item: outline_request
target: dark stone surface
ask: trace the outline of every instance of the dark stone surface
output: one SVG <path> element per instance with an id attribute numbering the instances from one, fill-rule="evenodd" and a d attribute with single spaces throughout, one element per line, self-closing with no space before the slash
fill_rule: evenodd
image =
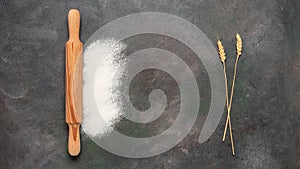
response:
<path id="1" fill-rule="evenodd" d="M 164 0 L 144 1 L 136 0 L 124 1 L 120 0 L 104 1 L 66 1 L 62 0 L 44 1 L 0 0 L 0 7 L 0 114 L 0 168 L 103 168 L 107 169 L 126 168 L 170 168 L 174 169 L 193 168 L 293 168 L 299 167 L 299 146 L 300 132 L 299 128 L 300 90 L 300 62 L 299 58 L 300 50 L 300 0 L 276 0 L 272 1 L 256 0 L 251 1 L 233 0 L 224 1 L 214 0 L 198 0 L 186 1 Z M 229 140 L 221 142 L 225 119 L 225 113 L 219 126 L 209 141 L 201 144 L 197 141 L 201 125 L 197 122 L 189 135 L 178 146 L 163 154 L 145 159 L 129 159 L 110 154 L 99 147 L 86 136 L 82 135 L 82 151 L 79 157 L 74 159 L 68 156 L 67 149 L 67 128 L 64 117 L 64 66 L 65 62 L 64 47 L 67 40 L 67 13 L 70 8 L 76 8 L 80 10 L 82 19 L 81 28 L 81 38 L 83 43 L 99 28 L 109 22 L 122 16 L 138 12 L 152 11 L 174 14 L 187 20 L 199 27 L 214 44 L 219 37 L 223 42 L 228 56 L 234 56 L 235 48 L 234 34 L 240 32 L 244 40 L 244 50 L 239 66 L 235 97 L 233 103 L 232 117 L 236 149 L 236 156 L 232 158 Z M 178 112 L 178 90 L 170 93 L 171 102 L 176 102 L 167 111 L 174 113 Z M 191 64 L 193 71 L 198 72 L 197 79 L 201 81 L 207 78 L 205 71 L 197 64 Z M 207 113 L 209 103 L 209 97 L 202 99 L 200 114 Z M 228 57 L 228 70 L 230 80 L 235 57 Z M 145 80 L 134 85 L 144 88 L 150 88 Z M 166 76 L 148 73 L 153 79 Z M 136 107 L 147 107 L 147 103 L 141 103 Z M 205 93 L 205 82 L 201 90 Z M 172 88 L 176 89 L 176 85 L 170 84 Z M 151 36 L 142 37 L 151 40 Z M 158 81 L 156 85 L 165 83 Z M 200 115 L 198 122 L 202 120 Z"/>

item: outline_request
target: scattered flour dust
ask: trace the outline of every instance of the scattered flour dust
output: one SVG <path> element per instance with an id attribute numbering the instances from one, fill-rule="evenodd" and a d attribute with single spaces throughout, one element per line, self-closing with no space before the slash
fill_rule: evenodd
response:
<path id="1" fill-rule="evenodd" d="M 89 81 L 84 81 L 84 83 L 94 83 L 94 96 L 97 106 L 98 110 L 87 111 L 84 104 L 83 113 L 83 131 L 90 136 L 95 137 L 95 136 L 100 137 L 113 130 L 112 126 L 121 120 L 122 108 L 120 102 L 120 96 L 121 94 L 118 88 L 122 82 L 121 83 L 122 77 L 127 73 L 125 72 L 126 66 L 126 62 L 124 54 L 121 52 L 127 47 L 124 43 L 111 39 L 105 40 L 98 40 L 90 44 L 86 49 L 84 53 L 84 60 L 95 57 L 99 57 L 99 62 L 97 66 L 97 70 L 95 74 L 94 79 L 90 79 Z M 105 123 L 101 123 L 98 118 L 93 118 L 99 116 L 99 111 Z M 84 65 L 85 67 L 90 65 Z M 82 91 L 85 92 L 85 89 Z"/>

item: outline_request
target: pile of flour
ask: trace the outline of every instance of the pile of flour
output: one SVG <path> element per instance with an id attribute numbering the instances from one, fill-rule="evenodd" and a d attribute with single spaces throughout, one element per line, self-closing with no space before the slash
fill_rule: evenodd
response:
<path id="1" fill-rule="evenodd" d="M 85 50 L 83 60 L 95 57 L 100 57 L 99 63 L 97 63 L 97 70 L 94 76 L 94 80 L 84 81 L 84 86 L 86 82 L 87 83 L 94 83 L 94 96 L 97 106 L 98 110 L 86 111 L 85 104 L 83 110 L 83 120 L 82 124 L 84 132 L 90 136 L 95 137 L 95 136 L 100 137 L 113 130 L 112 126 L 120 120 L 122 112 L 122 108 L 120 102 L 121 94 L 118 88 L 122 82 L 122 77 L 124 77 L 126 73 L 126 60 L 124 54 L 121 52 L 126 48 L 125 44 L 118 41 L 111 39 L 106 40 L 98 40 L 90 44 Z M 100 111 L 102 118 L 106 123 L 99 122 L 99 119 L 95 118 Z"/>

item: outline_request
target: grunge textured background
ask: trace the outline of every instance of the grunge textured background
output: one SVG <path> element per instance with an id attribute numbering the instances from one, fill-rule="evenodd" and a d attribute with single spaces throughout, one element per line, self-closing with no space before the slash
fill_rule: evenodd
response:
<path id="1" fill-rule="evenodd" d="M 174 0 L 135 0 L 123 1 L 119 0 L 105 1 L 70 1 L 62 0 L 44 1 L 0 0 L 0 148 L 0 168 L 100 168 L 111 169 L 142 168 L 146 169 L 159 168 L 181 169 L 188 168 L 293 168 L 300 167 L 299 145 L 300 133 L 299 125 L 300 75 L 300 0 L 277 0 L 271 1 L 255 0 L 251 1 L 233 0 L 224 1 L 214 0 L 192 0 L 188 1 Z M 226 48 L 229 79 L 231 81 L 235 55 L 235 33 L 239 32 L 244 39 L 243 54 L 239 63 L 235 94 L 232 110 L 232 119 L 236 150 L 236 156 L 232 158 L 229 140 L 221 141 L 226 116 L 225 112 L 218 128 L 209 140 L 201 145 L 197 141 L 202 123 L 210 104 L 208 79 L 205 69 L 192 53 L 181 44 L 167 37 L 147 34 L 126 39 L 131 47 L 128 52 L 148 47 L 164 47 L 179 54 L 192 69 L 201 87 L 201 107 L 199 111 L 199 118 L 190 134 L 179 144 L 169 151 L 158 156 L 144 159 L 129 159 L 110 154 L 99 147 L 86 136 L 82 134 L 82 151 L 79 157 L 72 159 L 67 152 L 67 128 L 64 117 L 65 58 L 64 47 L 68 38 L 67 29 L 67 13 L 70 8 L 78 8 L 81 13 L 81 39 L 83 43 L 99 28 L 110 21 L 129 14 L 140 12 L 163 12 L 179 16 L 189 21 L 201 29 L 214 44 L 219 37 Z M 155 70 L 141 72 L 132 83 L 131 97 L 134 105 L 141 110 L 149 108 L 146 96 L 154 88 L 160 88 L 166 91 L 168 102 L 167 114 L 177 114 L 180 102 L 180 94 L 174 80 L 163 72 Z M 159 129 L 169 127 L 170 119 L 162 119 L 153 126 L 140 126 L 126 122 L 118 126 L 119 130 L 129 135 L 145 136 L 155 134 Z"/>

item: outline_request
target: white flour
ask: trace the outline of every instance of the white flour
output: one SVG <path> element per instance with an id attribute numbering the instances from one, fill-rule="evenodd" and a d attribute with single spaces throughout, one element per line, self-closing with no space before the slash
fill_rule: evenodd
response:
<path id="1" fill-rule="evenodd" d="M 127 47 L 120 42 L 110 39 L 108 40 L 98 40 L 90 44 L 85 50 L 83 58 L 84 60 L 95 57 L 99 57 L 100 61 L 97 63 L 97 70 L 95 74 L 94 79 L 84 79 L 84 83 L 94 83 L 94 96 L 87 96 L 90 97 L 94 97 L 97 105 L 98 110 L 92 110 L 85 107 L 90 103 L 84 103 L 83 110 L 83 131 L 89 135 L 94 137 L 104 135 L 112 130 L 112 126 L 120 120 L 121 110 L 121 106 L 118 102 L 118 99 L 120 99 L 120 92 L 117 90 L 121 82 L 121 78 L 124 76 L 125 72 L 126 61 L 124 55 L 120 52 Z M 101 120 L 97 119 L 95 113 L 99 113 L 100 112 L 103 119 L 104 119 L 105 123 L 101 122 Z M 89 70 L 85 67 L 90 65 L 84 65 L 84 71 Z M 86 89 L 84 88 L 83 93 Z"/>

